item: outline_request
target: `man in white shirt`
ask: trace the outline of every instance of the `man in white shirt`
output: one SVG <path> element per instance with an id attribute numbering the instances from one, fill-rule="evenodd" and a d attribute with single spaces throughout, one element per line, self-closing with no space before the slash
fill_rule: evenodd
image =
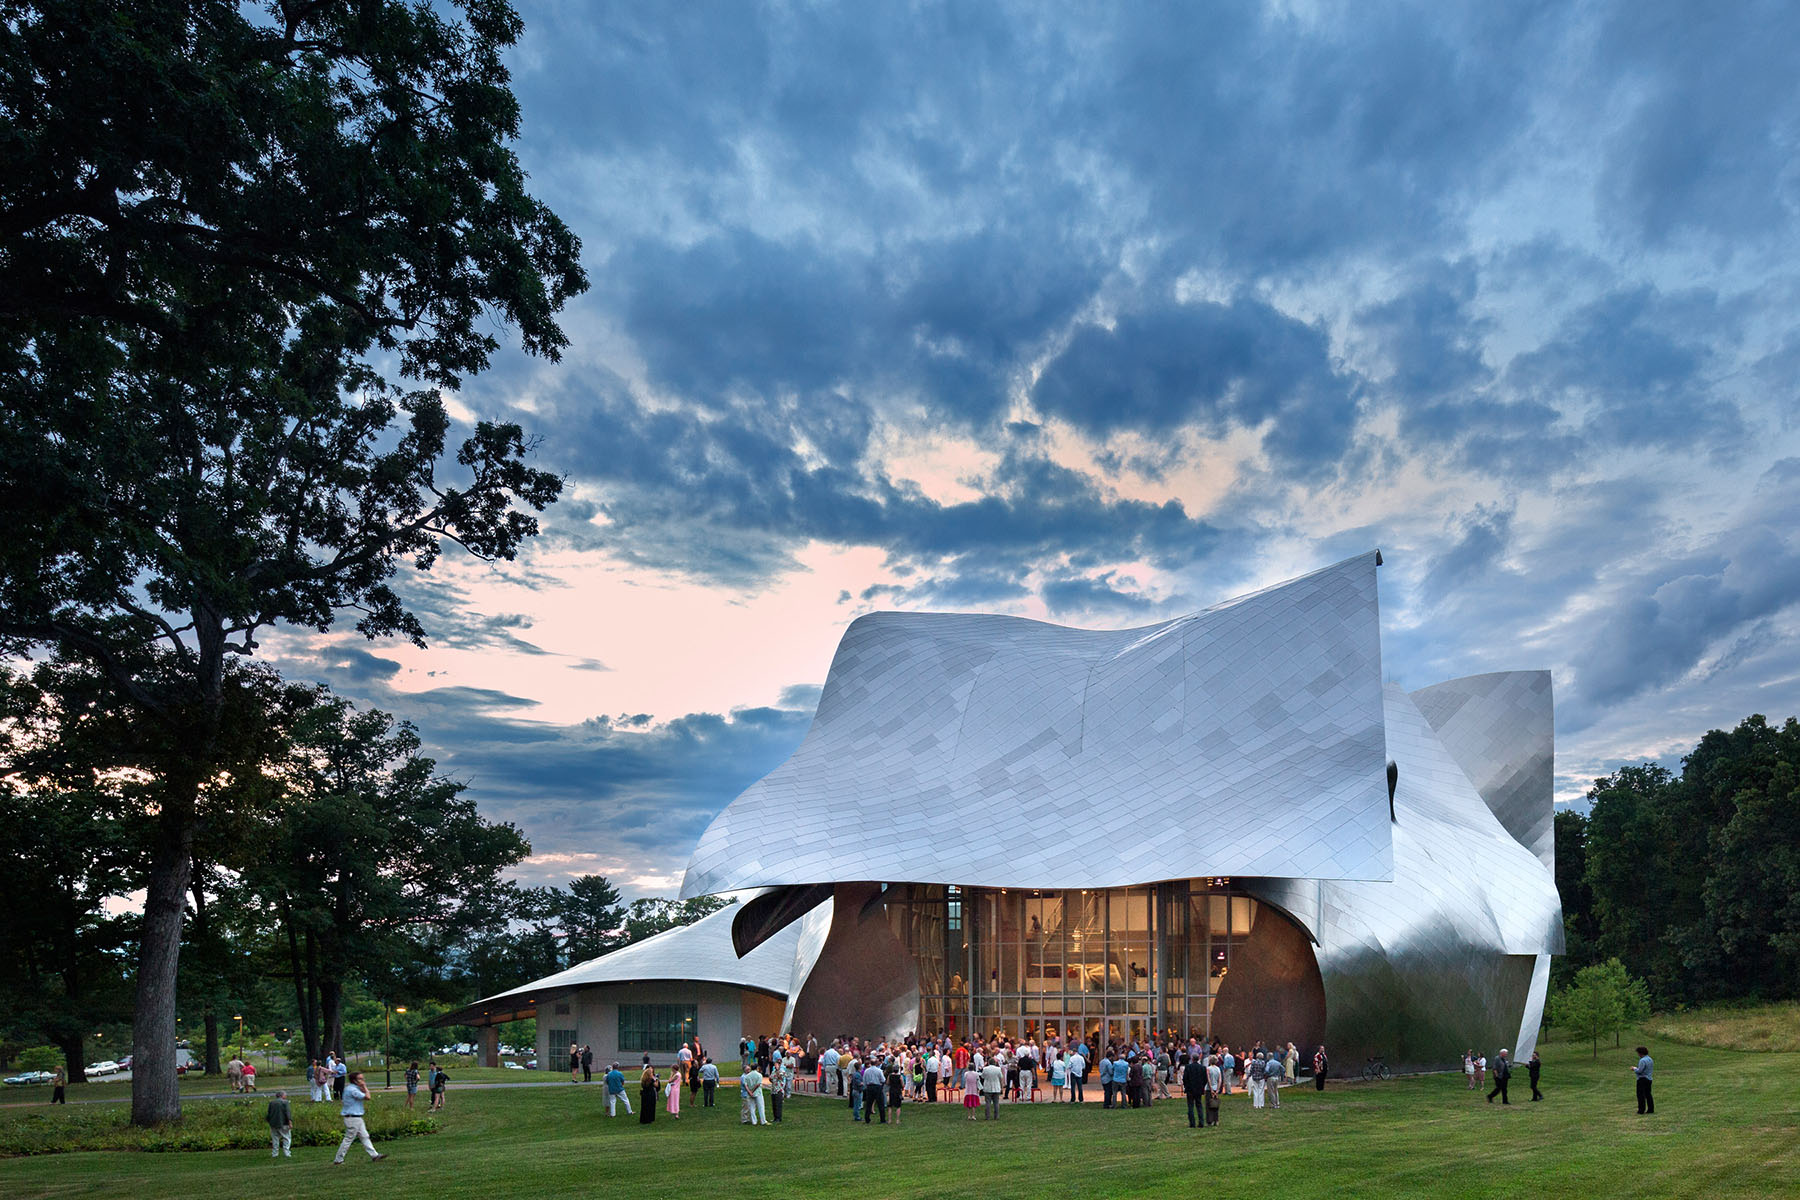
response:
<path id="1" fill-rule="evenodd" d="M 364 1121 L 365 1105 L 368 1095 L 361 1071 L 347 1075 L 342 1101 L 341 1114 L 345 1129 L 345 1133 L 334 1159 L 333 1165 L 342 1165 L 346 1154 L 353 1142 L 360 1140 L 370 1157 L 371 1161 L 379 1161 L 386 1157 L 375 1150 Z"/>
<path id="2" fill-rule="evenodd" d="M 837 1094 L 842 1095 L 839 1067 L 840 1054 L 834 1042 L 821 1055 L 819 1061 L 822 1072 L 822 1090 L 837 1088 Z"/>
<path id="3" fill-rule="evenodd" d="M 1065 1067 L 1071 1102 L 1081 1102 L 1083 1098 L 1083 1079 L 1087 1065 L 1084 1057 L 1078 1050 L 1067 1056 Z"/>
<path id="4" fill-rule="evenodd" d="M 925 1063 L 925 1090 L 924 1101 L 929 1102 L 936 1102 L 937 1096 L 941 1062 L 939 1053 L 935 1048 L 928 1051 Z"/>

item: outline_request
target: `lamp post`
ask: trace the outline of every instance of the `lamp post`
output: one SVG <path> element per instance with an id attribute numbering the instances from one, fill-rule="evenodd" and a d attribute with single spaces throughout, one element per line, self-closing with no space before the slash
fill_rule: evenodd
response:
<path id="1" fill-rule="evenodd" d="M 238 1052 L 237 1057 L 242 1060 L 243 1054 L 243 1018 L 241 1014 L 237 1014 L 233 1019 L 238 1022 Z"/>
<path id="2" fill-rule="evenodd" d="M 384 1064 L 386 1076 L 386 1082 L 384 1090 L 391 1089 L 391 1016 L 393 1012 L 403 1014 L 408 1010 L 403 1006 L 399 1006 L 389 1010 L 387 1003 L 384 999 Z"/>

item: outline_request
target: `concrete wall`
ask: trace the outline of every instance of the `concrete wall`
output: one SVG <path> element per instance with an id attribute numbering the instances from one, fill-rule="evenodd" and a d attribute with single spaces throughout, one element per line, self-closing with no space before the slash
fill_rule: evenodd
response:
<path id="1" fill-rule="evenodd" d="M 543 996 L 538 1000 L 538 1058 L 541 1070 L 567 1072 L 568 1044 L 552 1047 L 548 1042 L 552 1029 L 575 1029 L 577 1042 L 593 1047 L 597 1075 L 615 1060 L 632 1080 L 643 1056 L 641 1051 L 622 1051 L 617 1047 L 619 1004 L 690 1004 L 697 1007 L 697 1033 L 706 1052 L 722 1063 L 735 1063 L 739 1038 L 747 1034 L 773 1033 L 779 1029 L 784 1001 L 719 983 L 671 981 L 592 985 Z M 660 1067 L 676 1061 L 674 1053 L 653 1053 L 650 1060 Z M 557 1004 L 568 1004 L 570 1013 L 556 1015 Z"/>

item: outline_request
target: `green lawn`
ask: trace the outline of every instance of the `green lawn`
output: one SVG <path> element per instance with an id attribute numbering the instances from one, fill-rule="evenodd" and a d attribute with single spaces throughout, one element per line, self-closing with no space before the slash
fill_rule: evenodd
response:
<path id="1" fill-rule="evenodd" d="M 1656 1046 L 1660 1113 L 1636 1117 L 1629 1049 L 1600 1051 L 1565 1043 L 1546 1047 L 1545 1103 L 1532 1104 L 1521 1074 L 1514 1106 L 1489 1105 L 1450 1075 L 1286 1091 L 1280 1112 L 1252 1113 L 1243 1097 L 1233 1097 L 1217 1130 L 1190 1132 L 1179 1100 L 1139 1111 L 1105 1112 L 1094 1106 L 1003 1107 L 999 1122 L 967 1124 L 959 1107 L 909 1105 L 899 1127 L 853 1127 L 839 1102 L 795 1099 L 783 1126 L 753 1129 L 738 1125 L 735 1098 L 645 1127 L 623 1117 L 606 1120 L 599 1086 L 452 1092 L 438 1133 L 389 1143 L 390 1160 L 372 1165 L 357 1150 L 338 1178 L 320 1179 L 331 1152 L 313 1147 L 278 1165 L 260 1151 L 71 1154 L 0 1161 L 0 1194 L 14 1200 L 42 1196 L 300 1195 L 344 1188 L 432 1200 L 503 1195 L 677 1197 L 724 1193 L 736 1198 L 843 1195 L 942 1198 L 1184 1196 L 1373 1197 L 1800 1197 L 1800 1098 L 1794 1085 L 1800 1054 L 1718 1052 L 1673 1044 Z"/>

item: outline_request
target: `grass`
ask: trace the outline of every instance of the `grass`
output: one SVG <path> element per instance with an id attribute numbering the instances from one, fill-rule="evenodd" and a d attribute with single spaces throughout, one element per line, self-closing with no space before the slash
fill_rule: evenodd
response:
<path id="1" fill-rule="evenodd" d="M 1286 1090 L 1280 1112 L 1252 1113 L 1241 1095 L 1228 1101 L 1220 1129 L 1190 1132 L 1180 1100 L 1126 1113 L 1068 1106 L 1003 1107 L 998 1123 L 966 1123 L 959 1107 L 908 1105 L 898 1127 L 854 1127 L 839 1102 L 796 1098 L 781 1127 L 740 1127 L 733 1094 L 711 1111 L 684 1104 L 683 1120 L 606 1119 L 599 1086 L 452 1091 L 437 1134 L 392 1144 L 390 1162 L 371 1165 L 358 1154 L 327 1186 L 378 1189 L 383 1198 L 446 1200 L 500 1195 L 678 1197 L 727 1192 L 736 1200 L 805 1195 L 956 1198 L 1250 1196 L 1302 1200 L 1402 1197 L 1756 1198 L 1800 1196 L 1800 1102 L 1792 1085 L 1800 1055 L 1740 1054 L 1654 1041 L 1661 1112 L 1650 1118 L 1635 1115 L 1630 1051 L 1560 1044 L 1544 1048 L 1546 1102 L 1533 1105 L 1521 1071 L 1512 1108 L 1486 1104 L 1452 1075 Z M 312 1148 L 276 1165 L 261 1150 L 190 1154 L 84 1153 L 0 1161 L 0 1196 L 26 1198 L 297 1194 L 316 1189 L 329 1152 Z"/>
<path id="2" fill-rule="evenodd" d="M 1751 1006 L 1716 1006 L 1658 1015 L 1646 1023 L 1645 1031 L 1652 1037 L 1697 1046 L 1748 1052 L 1800 1053 L 1800 1001 Z"/>

